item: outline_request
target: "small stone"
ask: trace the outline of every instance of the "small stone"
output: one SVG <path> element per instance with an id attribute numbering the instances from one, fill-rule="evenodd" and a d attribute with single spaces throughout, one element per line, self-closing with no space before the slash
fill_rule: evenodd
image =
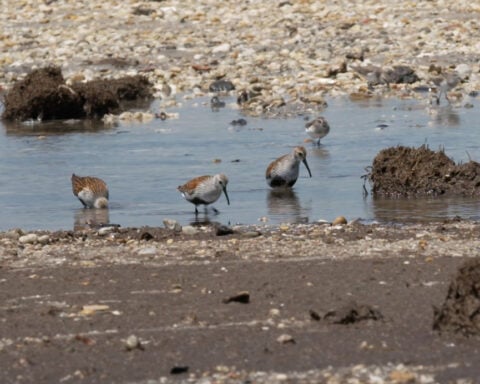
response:
<path id="1" fill-rule="evenodd" d="M 347 219 L 343 216 L 338 216 L 332 223 L 333 226 L 338 225 L 342 225 L 347 224 Z"/>
<path id="2" fill-rule="evenodd" d="M 198 229 L 190 225 L 189 225 L 182 227 L 182 233 L 186 235 L 194 235 L 198 233 Z"/>
<path id="3" fill-rule="evenodd" d="M 48 244 L 50 240 L 50 237 L 47 235 L 43 235 L 39 237 L 38 238 L 38 242 L 43 245 Z"/>
<path id="4" fill-rule="evenodd" d="M 231 47 L 231 45 L 227 43 L 224 43 L 216 46 L 212 49 L 212 53 L 224 53 L 230 51 Z"/>
<path id="5" fill-rule="evenodd" d="M 142 248 L 138 251 L 138 255 L 146 256 L 151 255 L 155 255 L 157 251 L 158 250 L 154 247 L 145 247 L 147 248 Z"/>
<path id="6" fill-rule="evenodd" d="M 125 341 L 125 345 L 126 349 L 130 351 L 136 349 L 143 349 L 143 347 L 138 337 L 134 335 L 130 335 Z"/>
<path id="7" fill-rule="evenodd" d="M 97 234 L 100 236 L 104 236 L 113 232 L 116 230 L 116 227 L 110 226 L 106 226 L 108 227 L 103 227 L 98 230 Z"/>
<path id="8" fill-rule="evenodd" d="M 316 311 L 311 309 L 310 311 L 309 309 L 309 314 L 311 319 L 316 321 L 320 321 L 321 319 L 321 315 L 317 312 Z"/>
<path id="9" fill-rule="evenodd" d="M 277 342 L 281 343 L 282 344 L 286 344 L 288 343 L 295 344 L 295 340 L 294 339 L 291 335 L 287 334 L 282 334 L 277 338 Z"/>
<path id="10" fill-rule="evenodd" d="M 269 312 L 269 316 L 273 317 L 280 316 L 280 310 L 276 308 L 271 308 Z"/>
<path id="11" fill-rule="evenodd" d="M 25 244 L 33 244 L 37 242 L 38 240 L 38 235 L 32 233 L 20 237 L 19 240 L 20 243 Z"/>
<path id="12" fill-rule="evenodd" d="M 228 92 L 235 89 L 235 87 L 231 81 L 225 80 L 217 80 L 210 84 L 209 89 L 210 92 Z"/>
<path id="13" fill-rule="evenodd" d="M 241 118 L 239 118 L 241 119 L 233 120 L 229 123 L 234 126 L 243 126 L 247 125 L 247 121 L 245 119 Z"/>
<path id="14" fill-rule="evenodd" d="M 235 233 L 234 232 L 232 228 L 225 225 L 218 225 L 216 228 L 216 235 L 219 236 L 223 236 L 231 234 Z"/>
<path id="15" fill-rule="evenodd" d="M 247 238 L 254 238 L 258 237 L 262 235 L 261 232 L 257 231 L 248 231 L 243 233 L 242 232 L 242 237 Z"/>
<path id="16" fill-rule="evenodd" d="M 170 219 L 164 219 L 163 222 L 164 226 L 168 229 L 172 230 L 175 232 L 180 232 L 182 231 L 182 227 L 176 220 Z"/>
<path id="17" fill-rule="evenodd" d="M 415 382 L 416 376 L 412 372 L 397 370 L 395 370 L 390 373 L 389 377 L 393 382 L 398 383 L 411 383 Z"/>
<path id="18" fill-rule="evenodd" d="M 24 234 L 22 230 L 20 229 L 13 229 L 8 231 L 3 235 L 6 237 L 13 240 L 17 240 Z"/>
<path id="19" fill-rule="evenodd" d="M 248 291 L 243 291 L 238 293 L 223 300 L 223 303 L 227 304 L 231 302 L 235 302 L 244 303 L 244 304 L 249 303 L 250 297 L 250 295 Z"/>
<path id="20" fill-rule="evenodd" d="M 154 236 L 150 233 L 147 231 L 143 232 L 140 236 L 140 240 L 148 241 L 154 238 Z"/>
<path id="21" fill-rule="evenodd" d="M 91 304 L 87 305 L 84 305 L 79 313 L 80 315 L 85 316 L 90 316 L 95 314 L 98 312 L 102 311 L 106 311 L 110 309 L 111 308 L 107 305 L 99 304 Z"/>
<path id="22" fill-rule="evenodd" d="M 175 366 L 171 368 L 170 373 L 171 374 L 178 374 L 187 373 L 189 369 L 189 367 L 187 366 Z"/>

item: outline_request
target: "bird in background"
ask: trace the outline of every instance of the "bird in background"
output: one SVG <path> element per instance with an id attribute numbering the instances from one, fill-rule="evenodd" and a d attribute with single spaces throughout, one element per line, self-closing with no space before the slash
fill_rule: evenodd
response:
<path id="1" fill-rule="evenodd" d="M 447 73 L 443 73 L 439 76 L 432 78 L 431 80 L 435 85 L 439 91 L 436 97 L 436 102 L 439 106 L 442 94 L 444 94 L 446 100 L 450 103 L 448 96 L 448 92 L 455 88 L 462 80 L 460 76 L 455 72 L 449 72 Z"/>
<path id="2" fill-rule="evenodd" d="M 225 195 L 228 205 L 230 205 L 229 197 L 227 191 L 228 177 L 224 174 L 217 174 L 213 175 L 206 175 L 197 177 L 189 181 L 182 185 L 177 187 L 178 191 L 182 194 L 185 199 L 195 205 L 195 214 L 198 215 L 198 205 L 204 205 L 206 211 L 207 206 L 217 201 L 222 193 L 222 191 Z M 212 207 L 215 213 L 218 213 L 218 210 Z"/>
<path id="3" fill-rule="evenodd" d="M 71 178 L 73 194 L 81 201 L 85 208 L 108 208 L 109 191 L 105 182 L 99 178 L 90 176 L 83 177 L 72 174 Z"/>
<path id="4" fill-rule="evenodd" d="M 320 144 L 320 140 L 328 134 L 330 130 L 330 127 L 327 121 L 324 117 L 319 117 L 310 121 L 305 124 L 305 131 L 311 138 L 315 140 L 316 145 L 319 146 Z"/>
<path id="5" fill-rule="evenodd" d="M 284 187 L 292 187 L 297 181 L 299 174 L 299 165 L 301 161 L 306 167 L 310 177 L 312 177 L 312 175 L 306 159 L 307 152 L 303 146 L 296 146 L 291 153 L 282 156 L 270 163 L 266 171 L 266 180 L 268 185 L 273 188 Z"/>

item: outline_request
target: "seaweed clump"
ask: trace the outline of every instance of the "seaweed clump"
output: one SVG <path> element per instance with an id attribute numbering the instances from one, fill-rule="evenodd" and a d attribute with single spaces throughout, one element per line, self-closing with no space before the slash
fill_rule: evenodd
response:
<path id="1" fill-rule="evenodd" d="M 480 164 L 474 161 L 463 164 L 457 164 L 445 154 L 443 150 L 435 151 L 430 150 L 425 144 L 417 148 L 398 146 L 381 150 L 374 159 L 372 166 L 367 176 L 372 186 L 372 192 L 374 196 L 391 197 L 410 197 L 452 195 L 472 196 L 480 194 Z"/>
<path id="2" fill-rule="evenodd" d="M 61 119 L 100 118 L 105 114 L 119 112 L 123 101 L 128 101 L 151 98 L 153 94 L 150 82 L 143 76 L 127 76 L 116 79 L 101 79 L 67 85 L 60 68 L 54 66 L 37 69 L 31 72 L 22 80 L 16 82 L 5 97 L 4 104 L 5 108 L 1 119 L 22 121 L 32 119 L 44 120 Z"/>

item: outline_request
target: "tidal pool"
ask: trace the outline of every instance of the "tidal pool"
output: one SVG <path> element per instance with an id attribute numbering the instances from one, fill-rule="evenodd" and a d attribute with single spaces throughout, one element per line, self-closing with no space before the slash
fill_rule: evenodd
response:
<path id="1" fill-rule="evenodd" d="M 89 121 L 27 124 L 0 124 L 0 231 L 18 227 L 25 229 L 71 229 L 87 222 L 108 222 L 125 226 L 161 225 L 164 218 L 174 219 L 185 225 L 195 221 L 194 206 L 183 199 L 175 188 L 194 176 L 224 172 L 230 179 L 228 189 L 231 203 L 228 207 L 224 195 L 214 205 L 220 212 L 217 216 L 211 212 L 205 215 L 201 206 L 198 220 L 218 221 L 225 224 L 242 224 L 329 221 L 342 214 L 350 220 L 359 218 L 367 222 L 402 222 L 439 220 L 456 216 L 475 219 L 479 217 L 480 202 L 478 198 L 376 199 L 363 194 L 363 175 L 377 153 L 384 148 L 397 145 L 418 146 L 426 143 L 433 151 L 444 147 L 445 153 L 456 161 L 480 160 L 478 126 L 480 118 L 478 99 L 467 99 L 459 106 L 440 105 L 432 110 L 425 100 L 373 99 L 355 103 L 345 98 L 328 98 L 328 106 L 321 114 L 330 122 L 331 130 L 319 147 L 303 141 L 309 137 L 304 133 L 305 118 L 314 115 L 283 119 L 264 119 L 245 116 L 237 109 L 233 98 L 223 98 L 227 105 L 217 111 L 211 111 L 208 97 L 182 102 L 182 107 L 169 111 L 178 113 L 178 119 L 155 119 L 148 122 L 121 122 L 113 127 Z M 272 160 L 291 151 L 295 145 L 305 145 L 312 175 L 310 179 L 304 165 L 300 169 L 300 177 L 293 189 L 287 193 L 272 191 L 265 182 L 265 169 Z M 70 177 L 73 173 L 100 177 L 106 181 L 110 190 L 110 210 L 103 211 L 84 210 L 71 191 Z M 230 122 L 243 117 L 248 124 L 233 126 Z M 149 109 L 159 113 L 158 104 L 154 102 Z M 466 102 L 472 103 L 473 108 L 464 108 Z"/>

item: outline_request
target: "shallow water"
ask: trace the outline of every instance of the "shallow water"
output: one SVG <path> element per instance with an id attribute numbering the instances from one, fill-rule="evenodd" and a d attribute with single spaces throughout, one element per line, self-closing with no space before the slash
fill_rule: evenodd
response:
<path id="1" fill-rule="evenodd" d="M 228 188 L 231 204 L 227 205 L 223 195 L 214 205 L 221 213 L 215 216 L 211 211 L 206 217 L 201 208 L 199 218 L 230 224 L 253 224 L 261 221 L 271 224 L 286 222 L 310 222 L 322 219 L 332 221 L 337 215 L 379 222 L 432 221 L 449 217 L 479 218 L 480 199 L 458 198 L 402 199 L 392 200 L 364 198 L 362 176 L 380 149 L 395 145 L 418 146 L 426 142 L 433 151 L 443 146 L 447 155 L 457 161 L 479 160 L 480 139 L 478 135 L 479 103 L 476 99 L 463 100 L 473 103 L 473 108 L 453 107 L 443 104 L 433 113 L 428 111 L 427 101 L 384 99 L 355 102 L 343 98 L 329 99 L 329 106 L 322 113 L 330 123 L 331 131 L 318 149 L 310 143 L 305 143 L 304 118 L 280 119 L 261 119 L 242 116 L 234 106 L 234 98 L 228 98 L 226 107 L 215 112 L 210 109 L 207 99 L 188 101 L 178 108 L 179 118 L 162 121 L 158 119 L 145 123 L 122 123 L 112 128 L 89 122 L 55 122 L 31 125 L 0 125 L 0 230 L 18 227 L 26 229 L 69 229 L 89 221 L 106 221 L 124 226 L 161 225 L 164 218 L 177 219 L 182 225 L 195 221 L 194 206 L 184 200 L 175 188 L 192 177 L 223 172 L 230 177 Z M 277 157 L 290 151 L 295 145 L 305 145 L 308 152 L 307 158 L 313 177 L 309 179 L 305 167 L 301 165 L 300 177 L 290 194 L 279 194 L 271 191 L 265 183 L 264 174 L 267 165 Z M 70 177 L 72 173 L 99 176 L 109 184 L 111 207 L 108 211 L 85 211 L 71 192 Z M 229 122 L 242 117 L 249 121 L 245 127 L 232 127 Z M 159 111 L 155 102 L 150 109 Z"/>

